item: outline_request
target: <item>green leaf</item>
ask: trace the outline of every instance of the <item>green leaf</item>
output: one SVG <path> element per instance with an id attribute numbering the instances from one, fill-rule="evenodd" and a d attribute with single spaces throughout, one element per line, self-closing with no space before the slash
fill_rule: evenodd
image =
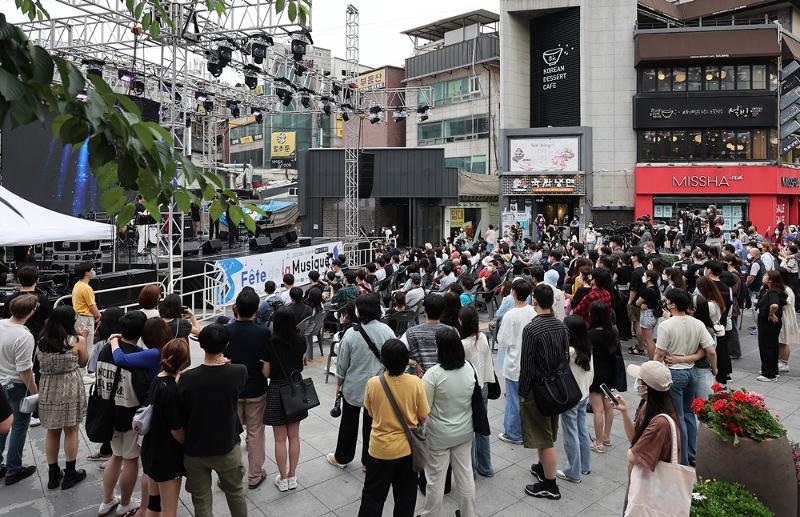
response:
<path id="1" fill-rule="evenodd" d="M 307 24 L 307 9 L 303 4 L 299 4 L 298 19 L 298 23 L 302 26 L 306 26 Z"/>
<path id="2" fill-rule="evenodd" d="M 141 16 L 142 16 L 142 12 L 145 6 L 145 2 L 144 1 L 140 3 L 135 7 L 133 15 L 134 19 L 139 20 L 140 20 Z"/>
<path id="3" fill-rule="evenodd" d="M 23 97 L 25 93 L 25 85 L 14 75 L 13 75 L 3 68 L 0 68 L 0 93 L 5 101 L 14 101 Z"/>
<path id="4" fill-rule="evenodd" d="M 88 128 L 82 120 L 76 117 L 71 117 L 63 123 L 60 128 L 59 135 L 60 140 L 65 144 L 75 144 L 83 141 L 88 135 Z"/>
<path id="5" fill-rule="evenodd" d="M 31 60 L 33 67 L 33 77 L 36 82 L 42 85 L 49 85 L 52 83 L 54 71 L 54 63 L 48 52 L 42 47 L 37 45 L 31 46 Z"/>
<path id="6" fill-rule="evenodd" d="M 181 211 L 186 212 L 190 210 L 191 206 L 191 202 L 189 196 L 184 190 L 179 190 L 174 193 L 175 200 L 177 204 Z"/>
<path id="7" fill-rule="evenodd" d="M 225 211 L 224 203 L 219 199 L 215 199 L 209 208 L 209 215 L 212 221 L 217 221 L 220 217 Z"/>
<path id="8" fill-rule="evenodd" d="M 93 74 L 87 76 L 89 80 L 97 91 L 99 93 L 105 97 L 106 94 L 113 94 L 114 92 L 105 80 L 100 76 Z"/>
<path id="9" fill-rule="evenodd" d="M 230 206 L 229 214 L 232 221 L 234 225 L 238 226 L 242 219 L 243 215 L 241 207 L 237 204 Z"/>
<path id="10" fill-rule="evenodd" d="M 149 31 L 151 25 L 152 15 L 149 11 L 143 17 L 141 22 L 143 30 L 145 31 Z"/>
<path id="11" fill-rule="evenodd" d="M 68 114 L 61 114 L 54 119 L 51 125 L 51 130 L 53 135 L 60 138 L 60 132 L 61 128 L 66 121 L 72 118 L 72 115 Z"/>
<path id="12" fill-rule="evenodd" d="M 126 3 L 126 7 L 131 14 L 133 15 L 134 13 L 135 5 L 135 1 L 133 0 L 126 0 L 125 5 Z"/>
<path id="13" fill-rule="evenodd" d="M 127 113 L 134 114 L 137 119 L 141 119 L 141 112 L 139 108 L 128 96 L 120 94 L 116 94 L 116 99 L 121 105 Z M 134 122 L 139 122 L 136 119 Z"/>
<path id="14" fill-rule="evenodd" d="M 222 181 L 217 175 L 212 172 L 206 172 L 202 174 L 206 179 L 214 184 L 218 189 L 222 189 L 224 186 Z"/>
<path id="15" fill-rule="evenodd" d="M 158 39 L 158 38 L 160 34 L 160 28 L 161 30 L 160 24 L 158 20 L 155 21 L 150 27 L 150 35 L 152 39 Z"/>
<path id="16" fill-rule="evenodd" d="M 26 124 L 36 119 L 37 115 L 34 109 L 34 105 L 31 104 L 29 100 L 23 98 L 11 103 L 11 114 L 13 125 L 15 128 Z"/>
<path id="17" fill-rule="evenodd" d="M 96 133 L 90 137 L 88 146 L 89 154 L 89 165 L 92 170 L 103 167 L 106 163 L 113 162 L 116 155 L 114 146 L 107 142 L 103 133 Z"/>
<path id="18" fill-rule="evenodd" d="M 243 203 L 243 206 L 262 216 L 266 216 L 266 212 L 258 206 L 252 203 Z"/>
<path id="19" fill-rule="evenodd" d="M 133 203 L 128 202 L 120 209 L 117 215 L 117 224 L 118 228 L 123 228 L 128 225 L 134 214 L 135 208 Z"/>
<path id="20" fill-rule="evenodd" d="M 246 227 L 251 234 L 255 234 L 256 232 L 256 223 L 254 219 L 248 214 L 244 214 L 243 217 L 244 223 Z"/>
<path id="21" fill-rule="evenodd" d="M 138 167 L 135 160 L 131 157 L 126 155 L 118 163 L 118 177 L 121 185 L 125 188 L 131 190 L 138 190 L 138 185 L 137 181 L 138 175 Z"/>
<path id="22" fill-rule="evenodd" d="M 126 199 L 124 190 L 120 187 L 111 187 L 100 194 L 100 204 L 109 212 L 117 212 L 125 203 Z"/>
<path id="23" fill-rule="evenodd" d="M 143 204 L 150 213 L 157 221 L 161 220 L 159 204 L 155 196 L 151 199 L 145 195 L 145 199 Z"/>
<path id="24" fill-rule="evenodd" d="M 154 145 L 154 136 L 153 132 L 149 129 L 147 125 L 141 122 L 139 122 L 132 125 L 132 129 L 133 129 L 138 139 L 147 150 L 151 150 Z"/>
<path id="25" fill-rule="evenodd" d="M 92 171 L 98 183 L 101 188 L 108 188 L 117 183 L 117 163 L 112 160 L 99 167 L 92 167 Z"/>
<path id="26" fill-rule="evenodd" d="M 286 0 L 276 0 L 275 5 L 275 12 L 279 14 L 283 12 L 285 8 L 286 2 Z"/>
<path id="27" fill-rule="evenodd" d="M 172 143 L 172 137 L 167 129 L 154 122 L 143 122 L 156 136 L 158 138 L 171 145 Z"/>
<path id="28" fill-rule="evenodd" d="M 288 16 L 290 21 L 294 22 L 297 17 L 297 6 L 294 0 L 289 0 L 288 9 Z"/>

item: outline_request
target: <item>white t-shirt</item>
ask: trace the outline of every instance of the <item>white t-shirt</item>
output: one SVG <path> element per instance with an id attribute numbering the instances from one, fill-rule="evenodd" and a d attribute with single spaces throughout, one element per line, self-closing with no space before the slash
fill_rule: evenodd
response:
<path id="1" fill-rule="evenodd" d="M 770 253 L 763 253 L 760 258 L 763 263 L 765 267 L 765 271 L 771 271 L 775 269 L 774 256 Z"/>
<path id="2" fill-rule="evenodd" d="M 518 381 L 520 372 L 520 355 L 523 329 L 536 315 L 534 308 L 527 304 L 525 307 L 516 307 L 510 310 L 503 316 L 497 338 L 497 342 L 498 346 L 505 349 L 505 354 L 503 368 L 503 376 L 507 379 L 514 381 Z"/>
<path id="3" fill-rule="evenodd" d="M 33 365 L 34 339 L 29 329 L 23 325 L 11 323 L 9 319 L 2 319 L 0 323 L 0 381 L 4 384 L 8 382 L 21 382 L 19 373 L 31 369 Z"/>
<path id="4" fill-rule="evenodd" d="M 593 381 L 594 373 L 593 358 L 590 358 L 590 370 L 586 371 L 580 366 L 575 363 L 576 353 L 574 347 L 569 347 L 570 359 L 570 369 L 579 387 L 584 398 L 589 395 L 589 389 Z"/>
<path id="5" fill-rule="evenodd" d="M 385 279 L 386 277 L 386 272 L 384 268 L 377 268 L 375 274 L 375 275 L 377 281 L 381 281 Z"/>
<path id="6" fill-rule="evenodd" d="M 687 315 L 683 316 L 673 316 L 660 323 L 658 333 L 657 348 L 669 354 L 678 355 L 689 355 L 695 353 L 699 347 L 706 349 L 714 346 L 715 342 L 707 330 L 704 323 L 694 317 Z M 668 367 L 672 369 L 689 369 L 693 367 L 693 363 L 678 363 Z"/>
<path id="7" fill-rule="evenodd" d="M 478 380 L 481 385 L 485 383 L 494 381 L 494 371 L 492 359 L 492 352 L 485 334 L 480 332 L 476 335 L 462 339 L 462 344 L 465 350 L 465 359 L 471 363 L 475 368 Z"/>
<path id="8" fill-rule="evenodd" d="M 290 288 L 288 288 L 279 294 L 281 300 L 285 305 L 289 305 L 291 303 L 290 292 Z"/>
<path id="9" fill-rule="evenodd" d="M 496 232 L 494 229 L 488 229 L 485 235 L 485 239 L 487 243 L 488 244 L 492 244 L 492 245 L 496 244 L 497 237 Z"/>

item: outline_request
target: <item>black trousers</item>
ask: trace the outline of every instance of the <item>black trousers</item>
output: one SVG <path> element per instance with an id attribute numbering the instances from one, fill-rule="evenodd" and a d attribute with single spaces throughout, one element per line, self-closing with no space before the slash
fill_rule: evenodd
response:
<path id="1" fill-rule="evenodd" d="M 732 364 L 729 350 L 730 332 L 727 332 L 725 336 L 717 337 L 717 343 L 716 347 L 718 372 L 716 377 L 716 381 L 726 385 L 732 372 Z"/>
<path id="2" fill-rule="evenodd" d="M 359 416 L 362 411 L 362 407 L 350 405 L 342 396 L 342 412 L 335 455 L 336 461 L 342 464 L 349 464 L 355 457 L 359 420 Z M 362 446 L 361 463 L 367 465 L 369 441 L 372 419 L 364 408 L 363 412 L 362 429 Z"/>
<path id="3" fill-rule="evenodd" d="M 742 316 L 731 316 L 732 330 L 726 333 L 726 337 L 728 338 L 728 347 L 729 357 L 734 358 L 740 358 L 742 354 L 741 351 L 741 347 L 738 332 L 738 318 Z"/>
<path id="4" fill-rule="evenodd" d="M 775 378 L 778 374 L 778 361 L 779 353 L 778 338 L 781 328 L 781 323 L 773 323 L 765 319 L 759 317 L 758 322 L 758 344 L 761 361 L 761 375 L 768 378 Z"/>
<path id="5" fill-rule="evenodd" d="M 209 226 L 209 240 L 214 239 L 215 235 L 218 239 L 219 237 L 219 220 L 214 220 L 216 221 L 210 221 Z"/>
<path id="6" fill-rule="evenodd" d="M 417 474 L 412 471 L 412 458 L 410 455 L 405 457 L 393 460 L 383 460 L 367 456 L 367 467 L 358 517 L 381 517 L 383 513 L 383 507 L 391 486 L 394 500 L 393 517 L 413 517 L 417 499 L 416 486 Z"/>

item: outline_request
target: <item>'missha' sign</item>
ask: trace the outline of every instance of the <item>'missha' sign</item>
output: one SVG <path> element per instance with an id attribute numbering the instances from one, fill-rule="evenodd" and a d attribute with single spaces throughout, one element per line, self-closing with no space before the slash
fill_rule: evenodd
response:
<path id="1" fill-rule="evenodd" d="M 718 176 L 696 175 L 689 175 L 685 176 L 672 176 L 672 183 L 673 187 L 729 187 L 732 182 L 743 180 L 743 176 Z"/>

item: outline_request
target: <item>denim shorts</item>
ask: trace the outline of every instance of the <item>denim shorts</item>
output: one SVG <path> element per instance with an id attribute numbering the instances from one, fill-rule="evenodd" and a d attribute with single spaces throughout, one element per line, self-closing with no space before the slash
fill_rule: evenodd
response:
<path id="1" fill-rule="evenodd" d="M 656 327 L 657 319 L 654 314 L 654 311 L 650 309 L 642 309 L 640 315 L 640 326 L 643 328 L 652 328 Z"/>

